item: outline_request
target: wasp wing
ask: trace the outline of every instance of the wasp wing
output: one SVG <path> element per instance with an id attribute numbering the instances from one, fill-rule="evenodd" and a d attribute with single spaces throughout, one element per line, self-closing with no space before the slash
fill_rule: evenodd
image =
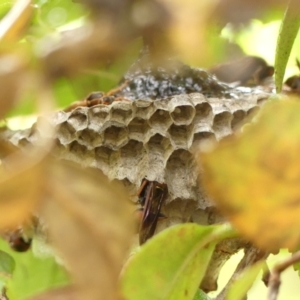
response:
<path id="1" fill-rule="evenodd" d="M 155 182 L 148 182 L 145 188 L 145 200 L 143 216 L 140 228 L 139 237 L 140 246 L 141 245 L 154 235 L 158 219 L 160 215 L 160 211 L 164 200 L 167 194 L 167 186 L 154 181 Z"/>

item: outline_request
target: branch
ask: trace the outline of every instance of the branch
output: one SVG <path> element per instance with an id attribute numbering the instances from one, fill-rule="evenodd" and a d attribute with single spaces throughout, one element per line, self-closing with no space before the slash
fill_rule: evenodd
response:
<path id="1" fill-rule="evenodd" d="M 215 300 L 224 300 L 231 285 L 242 276 L 244 270 L 258 261 L 262 259 L 266 259 L 267 255 L 269 254 L 251 245 L 250 245 L 246 248 L 245 249 L 245 253 L 243 258 L 242 258 L 232 276 Z"/>
<path id="2" fill-rule="evenodd" d="M 289 267 L 300 261 L 300 251 L 299 251 L 295 253 L 290 257 L 282 262 L 277 264 L 273 269 L 270 275 L 270 277 L 268 285 L 268 300 L 276 300 L 278 295 L 279 289 L 281 282 L 280 277 L 281 273 L 287 269 Z"/>

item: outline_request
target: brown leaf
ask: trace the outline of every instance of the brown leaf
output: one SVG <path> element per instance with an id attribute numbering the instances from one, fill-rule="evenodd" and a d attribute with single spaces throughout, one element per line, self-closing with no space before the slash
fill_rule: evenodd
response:
<path id="1" fill-rule="evenodd" d="M 60 162 L 53 164 L 50 170 L 47 186 L 48 198 L 42 206 L 41 215 L 48 227 L 50 242 L 58 251 L 71 274 L 82 299 L 116 299 L 118 292 L 118 278 L 125 255 L 130 245 L 133 226 L 132 205 L 129 205 L 128 196 L 122 188 L 115 184 L 110 184 L 104 176 L 97 170 L 83 170 L 75 165 Z"/>
<path id="2" fill-rule="evenodd" d="M 4 55 L 0 57 L 0 88 L 1 92 L 0 97 L 0 119 L 2 119 L 13 106 L 14 106 L 15 102 L 19 95 L 20 91 L 24 78 L 24 74 L 25 66 L 26 62 L 19 56 L 12 54 L 8 55 Z"/>
<path id="3" fill-rule="evenodd" d="M 221 141 L 220 145 L 210 153 L 201 154 L 199 162 L 203 167 L 203 182 L 207 190 L 216 202 L 220 209 L 241 232 L 244 236 L 263 249 L 272 251 L 282 247 L 295 248 L 300 243 L 300 194 L 299 190 L 300 176 L 299 160 L 300 144 L 299 136 L 300 132 L 299 116 L 300 112 L 300 103 L 296 101 L 273 101 L 265 106 L 256 123 L 248 127 L 246 132 L 240 136 Z"/>
<path id="4" fill-rule="evenodd" d="M 10 172 L 5 171 L 2 166 L 0 173 L 0 208 L 1 212 L 0 225 L 1 230 L 10 227 L 16 227 L 25 221 L 30 215 L 39 200 L 40 194 L 40 180 L 43 169 L 43 162 L 20 170 L 19 172 L 14 171 Z"/>

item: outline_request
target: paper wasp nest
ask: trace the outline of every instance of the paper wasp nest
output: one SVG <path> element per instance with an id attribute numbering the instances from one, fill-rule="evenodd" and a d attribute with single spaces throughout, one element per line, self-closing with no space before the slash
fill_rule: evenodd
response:
<path id="1" fill-rule="evenodd" d="M 99 169 L 112 180 L 121 180 L 132 189 L 133 194 L 139 187 L 143 178 L 167 184 L 169 194 L 166 204 L 176 201 L 185 201 L 187 205 L 192 203 L 193 209 L 197 208 L 204 209 L 213 205 L 200 187 L 198 181 L 199 173 L 194 163 L 193 152 L 198 143 L 208 138 L 218 140 L 232 133 L 236 127 L 251 112 L 256 109 L 261 101 L 267 98 L 266 94 L 249 95 L 234 99 L 207 98 L 200 93 L 193 94 L 175 96 L 169 99 L 156 101 L 148 100 L 126 101 L 114 102 L 110 105 L 98 105 L 91 107 L 79 107 L 70 112 L 58 112 L 49 117 L 49 121 L 57 130 L 57 140 L 56 155 L 60 158 L 70 160 L 78 163 L 85 167 L 93 167 Z M 35 138 L 35 133 L 30 137 L 14 138 L 15 144 L 20 144 L 26 140 L 30 141 Z"/>
<path id="2" fill-rule="evenodd" d="M 80 106 L 69 112 L 58 112 L 48 118 L 50 124 L 57 129 L 56 155 L 60 158 L 76 162 L 85 167 L 99 168 L 109 179 L 123 181 L 131 190 L 134 196 L 144 178 L 168 185 L 168 197 L 162 210 L 168 215 L 168 222 L 172 224 L 181 222 L 192 221 L 200 222 L 200 220 L 191 219 L 196 209 L 205 210 L 213 205 L 200 187 L 199 180 L 199 168 L 196 168 L 193 152 L 201 141 L 209 138 L 218 141 L 222 138 L 231 134 L 242 121 L 269 96 L 258 89 L 242 88 L 234 88 L 219 81 L 205 70 L 191 67 L 175 59 L 167 59 L 158 63 L 154 61 L 149 49 L 145 48 L 137 59 L 124 75 L 118 87 L 110 94 L 113 102 L 109 105 L 100 104 L 89 107 Z M 36 126 L 36 130 L 32 130 L 29 137 L 25 134 L 22 139 L 19 131 L 12 139 L 16 145 L 34 141 L 37 134 L 45 137 L 45 132 L 38 132 L 40 127 Z M 125 101 L 114 101 L 120 98 Z"/>

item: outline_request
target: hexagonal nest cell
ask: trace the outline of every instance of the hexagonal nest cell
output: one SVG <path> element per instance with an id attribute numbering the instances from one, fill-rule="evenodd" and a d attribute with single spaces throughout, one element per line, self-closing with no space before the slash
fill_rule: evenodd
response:
<path id="1" fill-rule="evenodd" d="M 193 146 L 195 147 L 199 147 L 201 144 L 202 143 L 209 141 L 216 142 L 216 137 L 214 133 L 209 131 L 202 131 L 204 132 L 199 132 L 194 134 Z"/>
<path id="2" fill-rule="evenodd" d="M 103 138 L 104 140 L 103 144 L 108 147 L 114 150 L 116 150 L 123 146 L 127 143 L 129 139 L 129 135 L 127 127 L 124 127 L 112 126 L 107 128 L 106 128 L 103 134 Z"/>
<path id="3" fill-rule="evenodd" d="M 132 107 L 131 103 L 126 102 L 126 104 L 125 106 L 122 102 L 123 106 L 119 105 L 118 106 L 116 105 L 111 108 L 110 115 L 110 119 L 111 121 L 115 121 L 120 123 L 126 125 L 129 123 L 132 118 L 133 114 Z M 122 103 L 118 103 L 116 104 L 120 104 Z"/>
<path id="4" fill-rule="evenodd" d="M 126 145 L 119 150 L 119 167 L 117 171 L 117 179 L 123 179 L 127 178 L 131 182 L 135 182 L 137 178 L 142 178 L 145 176 L 144 171 L 148 163 L 146 157 L 146 151 L 142 143 L 134 140 L 130 140 Z"/>
<path id="5" fill-rule="evenodd" d="M 108 174 L 108 172 L 111 167 L 111 161 L 110 161 L 113 150 L 109 148 L 102 146 L 94 149 L 95 155 L 95 167 L 103 171 L 105 173 L 103 174 Z"/>
<path id="6" fill-rule="evenodd" d="M 89 108 L 88 112 L 89 122 L 89 127 L 95 130 L 96 131 L 100 131 L 102 126 L 109 118 L 109 107 L 105 105 L 99 105 Z"/>
<path id="7" fill-rule="evenodd" d="M 169 128 L 169 130 L 168 131 L 170 135 L 171 142 L 174 148 L 177 149 L 181 148 L 185 149 L 189 149 L 191 147 L 193 140 L 193 126 L 178 126 L 174 124 Z"/>
<path id="8" fill-rule="evenodd" d="M 237 130 L 245 121 L 245 120 L 247 113 L 245 111 L 241 110 L 238 110 L 233 113 L 233 118 L 231 122 L 231 127 L 233 131 Z"/>
<path id="9" fill-rule="evenodd" d="M 103 141 L 103 136 L 97 132 L 89 128 L 87 128 L 78 133 L 78 142 L 83 145 L 84 145 L 89 149 L 94 149 L 94 148 L 102 145 Z"/>
<path id="10" fill-rule="evenodd" d="M 149 133 L 150 127 L 147 120 L 143 119 L 139 117 L 135 117 L 135 118 L 131 120 L 129 124 L 128 123 L 129 138 L 132 139 L 139 141 L 144 141 L 148 139 L 144 137 Z"/>
<path id="11" fill-rule="evenodd" d="M 181 96 L 176 96 L 171 99 L 168 104 L 168 107 L 170 111 L 170 115 L 175 125 L 189 125 L 193 121 L 195 114 L 195 109 L 193 104 L 188 96 L 185 97 L 184 94 L 181 98 Z"/>
<path id="12" fill-rule="evenodd" d="M 231 113 L 227 111 L 225 111 L 216 115 L 215 115 L 213 123 L 213 129 L 216 135 L 217 139 L 218 140 L 219 140 L 224 137 L 231 134 L 232 132 L 231 125 L 231 121 L 233 117 Z"/>
<path id="13" fill-rule="evenodd" d="M 167 159 L 172 151 L 174 151 L 174 149 L 171 144 L 169 139 L 157 133 L 149 139 L 145 147 L 147 149 L 148 153 L 153 152 L 160 155 L 166 159 Z"/>
<path id="14" fill-rule="evenodd" d="M 87 167 L 91 165 L 94 160 L 94 152 L 93 150 L 89 150 L 84 146 L 80 144 L 76 141 L 73 141 L 72 143 L 68 145 L 68 149 L 69 151 L 64 153 L 64 158 L 70 160 L 74 161 L 80 164 L 85 167 Z M 81 158 L 84 157 L 84 159 Z"/>
<path id="15" fill-rule="evenodd" d="M 81 107 L 77 108 L 73 111 L 71 113 L 67 121 L 70 125 L 72 125 L 75 130 L 77 131 L 82 130 L 87 127 L 88 123 L 87 113 L 87 109 L 86 107 L 82 108 Z"/>
<path id="16" fill-rule="evenodd" d="M 197 124 L 203 123 L 206 124 L 212 124 L 213 122 L 213 118 L 214 116 L 211 105 L 208 103 L 201 103 L 195 106 L 195 114 L 194 123 Z"/>
<path id="17" fill-rule="evenodd" d="M 76 140 L 77 136 L 75 128 L 69 123 L 69 122 L 65 121 L 64 122 L 59 125 L 61 126 L 57 126 L 57 136 L 62 145 L 66 145 L 70 143 L 75 140 Z"/>
<path id="18" fill-rule="evenodd" d="M 182 149 L 174 151 L 169 158 L 166 165 L 166 181 L 171 199 L 179 198 L 182 199 L 197 199 L 198 171 L 193 155 L 189 152 Z"/>
<path id="19" fill-rule="evenodd" d="M 154 112 L 155 110 L 154 106 L 152 101 L 146 100 L 138 100 L 133 102 L 133 106 L 135 107 L 135 116 L 143 119 L 148 120 Z"/>
<path id="20" fill-rule="evenodd" d="M 175 124 L 179 126 L 182 125 L 188 125 L 193 121 L 195 114 L 195 108 L 191 106 L 185 105 L 181 106 L 178 106 L 172 111 L 170 115 L 174 123 Z"/>
<path id="21" fill-rule="evenodd" d="M 167 130 L 172 123 L 172 120 L 168 111 L 160 109 L 157 109 L 154 114 L 150 117 L 149 122 L 149 126 L 150 124 L 151 128 L 155 129 L 159 132 L 162 132 L 167 131 Z"/>

